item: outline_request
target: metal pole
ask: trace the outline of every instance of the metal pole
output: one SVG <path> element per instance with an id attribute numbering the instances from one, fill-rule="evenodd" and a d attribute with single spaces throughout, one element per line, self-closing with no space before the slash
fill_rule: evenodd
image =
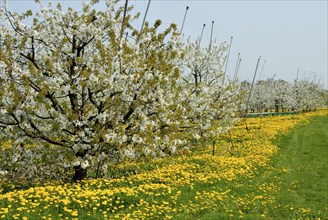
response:
<path id="1" fill-rule="evenodd" d="M 125 19 L 128 5 L 128 0 L 126 0 L 124 8 L 124 12 L 123 17 L 121 30 L 120 39 L 122 39 L 124 28 Z"/>
<path id="2" fill-rule="evenodd" d="M 142 25 L 140 30 L 139 35 L 140 36 L 142 32 L 146 19 L 148 12 L 151 1 L 152 0 L 149 0 L 148 3 L 144 17 Z"/>
<path id="3" fill-rule="evenodd" d="M 239 70 L 240 64 L 242 59 L 240 57 L 237 69 L 236 76 L 235 80 L 237 80 L 237 78 Z"/>
<path id="4" fill-rule="evenodd" d="M 182 35 L 182 33 L 184 26 L 187 14 L 188 10 L 189 10 L 189 6 L 187 6 L 185 12 L 184 16 L 183 21 L 180 32 Z"/>
<path id="5" fill-rule="evenodd" d="M 263 71 L 266 61 L 265 59 L 264 62 L 258 79 L 259 81 L 262 75 Z"/>
<path id="6" fill-rule="evenodd" d="M 251 96 L 251 95 L 253 88 L 256 76 L 257 71 L 261 57 L 261 55 L 258 59 L 255 71 L 252 82 L 251 87 L 247 101 L 246 106 L 246 115 L 248 112 L 248 106 Z"/>
<path id="7" fill-rule="evenodd" d="M 211 49 L 212 41 L 213 32 L 214 20 L 212 22 L 211 31 L 210 40 L 209 49 Z"/>
<path id="8" fill-rule="evenodd" d="M 207 25 L 205 24 L 204 23 L 202 29 L 199 42 L 199 46 L 200 46 L 203 34 L 205 26 Z"/>
<path id="9" fill-rule="evenodd" d="M 230 53 L 232 43 L 233 37 L 234 36 L 231 36 L 229 48 L 227 57 L 225 69 L 223 77 L 222 87 L 224 85 L 226 73 L 227 71 L 228 64 Z"/>
<path id="10" fill-rule="evenodd" d="M 238 64 L 240 57 L 240 53 L 238 53 L 238 55 L 236 65 L 234 74 L 233 78 L 234 82 L 236 78 L 236 75 Z"/>

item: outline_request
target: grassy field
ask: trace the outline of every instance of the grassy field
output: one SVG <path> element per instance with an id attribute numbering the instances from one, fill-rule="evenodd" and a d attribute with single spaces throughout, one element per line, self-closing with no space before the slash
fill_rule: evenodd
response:
<path id="1" fill-rule="evenodd" d="M 259 204 L 251 206 L 253 209 L 250 213 L 244 216 L 245 219 L 328 219 L 328 115 L 311 117 L 310 121 L 301 123 L 297 126 L 288 135 L 280 135 L 277 139 L 273 141 L 279 148 L 278 154 L 274 156 L 270 167 L 261 170 L 256 177 L 250 180 L 239 180 L 237 184 L 244 184 L 234 197 L 241 198 L 247 197 L 248 193 L 255 194 L 259 192 L 260 196 L 266 197 L 269 202 L 264 205 Z M 231 219 L 227 213 L 207 213 L 198 218 L 193 219 Z"/>
<path id="2" fill-rule="evenodd" d="M 281 208 L 279 212 L 272 212 L 271 215 L 284 217 L 286 216 L 295 217 L 304 216 L 303 213 L 308 218 L 315 218 L 328 219 L 328 116 L 312 117 L 309 123 L 299 125 L 294 129 L 292 133 L 277 140 L 276 143 L 281 149 L 273 164 L 276 166 L 285 168 L 288 172 L 277 176 L 280 179 L 279 184 L 280 191 L 276 194 L 276 199 Z M 291 212 L 283 208 L 287 207 Z"/>
<path id="3" fill-rule="evenodd" d="M 144 219 L 324 219 L 328 218 L 327 200 L 328 192 L 327 184 L 328 148 L 327 111 L 288 116 L 247 119 L 247 127 L 242 123 L 225 136 L 216 139 L 216 155 L 212 156 L 212 146 L 205 147 L 199 146 L 184 154 L 159 160 L 146 164 L 127 163 L 120 168 L 124 170 L 130 170 L 139 174 L 109 180 L 101 179 L 84 181 L 78 184 L 62 184 L 50 183 L 46 185 L 22 190 L 12 188 L 0 188 L 0 219 Z"/>

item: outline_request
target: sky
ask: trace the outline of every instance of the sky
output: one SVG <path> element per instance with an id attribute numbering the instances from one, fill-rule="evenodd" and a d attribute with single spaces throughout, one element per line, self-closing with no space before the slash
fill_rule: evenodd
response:
<path id="1" fill-rule="evenodd" d="M 227 70 L 227 74 L 231 79 L 234 73 L 238 55 L 240 53 L 241 62 L 238 74 L 239 79 L 251 81 L 254 75 L 257 59 L 261 57 L 256 79 L 266 79 L 270 78 L 283 79 L 291 82 L 298 77 L 300 79 L 306 78 L 328 86 L 328 0 L 304 0 L 300 1 L 290 0 L 261 1 L 233 0 L 228 1 L 218 0 L 152 0 L 148 12 L 147 19 L 151 24 L 157 19 L 161 19 L 164 28 L 174 22 L 181 29 L 186 8 L 189 7 L 183 31 L 185 38 L 190 37 L 195 41 L 200 35 L 204 24 L 206 24 L 202 40 L 202 46 L 207 47 L 210 40 L 212 20 L 214 21 L 213 36 L 219 43 L 224 42 L 230 43 L 231 36 L 233 36 Z M 21 12 L 29 9 L 36 10 L 36 6 L 33 0 L 7 0 L 9 4 L 9 9 Z M 140 28 L 149 0 L 129 0 L 129 5 L 134 5 L 135 12 L 141 12 L 141 16 L 136 23 L 137 28 Z M 51 2 L 58 2 L 78 8 L 82 0 L 55 0 Z M 124 4 L 126 0 L 121 0 L 120 4 Z M 99 9 L 103 8 L 100 3 Z"/>

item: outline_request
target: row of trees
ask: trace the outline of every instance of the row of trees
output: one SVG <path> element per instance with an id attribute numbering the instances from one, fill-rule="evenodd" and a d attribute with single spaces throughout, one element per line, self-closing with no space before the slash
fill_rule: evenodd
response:
<path id="1" fill-rule="evenodd" d="M 116 5 L 117 1 L 107 0 L 105 11 L 98 11 L 94 9 L 95 2 L 83 3 L 83 12 L 79 13 L 70 8 L 65 12 L 59 3 L 56 7 L 40 5 L 41 10 L 34 15 L 30 10 L 21 15 L 9 12 L 4 8 L 1 12 L 1 20 L 0 35 L 1 39 L 0 66 L 2 70 L 0 77 L 0 118 L 1 140 L 14 140 L 6 156 L 13 159 L 7 163 L 7 168 L 14 162 L 18 163 L 22 157 L 29 158 L 29 164 L 22 164 L 24 172 L 19 174 L 32 176 L 42 172 L 56 178 L 58 172 L 50 172 L 47 164 L 42 167 L 35 166 L 38 162 L 53 159 L 54 164 L 70 167 L 74 167 L 74 181 L 87 177 L 87 168 L 91 167 L 97 170 L 97 177 L 112 161 L 122 161 L 125 157 L 138 158 L 145 156 L 155 157 L 174 152 L 178 148 L 185 146 L 191 137 L 205 137 L 224 130 L 234 123 L 235 114 L 239 109 L 236 85 L 230 83 L 226 86 L 222 86 L 222 69 L 226 44 L 205 49 L 200 48 L 198 43 L 182 43 L 177 27 L 173 24 L 163 31 L 159 31 L 161 21 L 157 21 L 152 25 L 146 23 L 140 33 L 133 25 L 133 21 L 138 18 L 138 14 L 132 16 L 132 8 L 125 9 Z M 220 118 L 220 129 L 216 131 L 211 130 L 215 118 Z M 23 21 L 32 16 L 34 22 L 29 25 Z M 7 169 L 3 161 L 1 169 Z"/>
<path id="2" fill-rule="evenodd" d="M 317 84 L 312 81 L 304 79 L 305 80 L 298 80 L 298 79 L 291 83 L 280 79 L 279 80 L 270 79 L 266 80 L 261 80 L 257 82 L 254 86 L 251 98 L 249 104 L 249 110 L 252 112 L 261 112 L 276 111 L 274 112 L 283 111 L 307 111 L 314 110 L 318 107 L 327 105 L 328 97 L 328 91 L 321 85 Z M 246 82 L 242 82 L 242 86 L 246 91 L 250 88 L 250 84 Z"/>
<path id="3" fill-rule="evenodd" d="M 74 11 L 71 7 L 64 11 L 59 3 L 56 7 L 40 5 L 41 10 L 35 14 L 30 10 L 22 14 L 12 13 L 5 8 L 1 9 L 0 44 L 0 139 L 2 146 L 0 171 L 9 178 L 61 178 L 72 174 L 75 181 L 87 178 L 87 170 L 97 177 L 102 175 L 106 176 L 112 164 L 121 162 L 126 158 L 138 159 L 149 157 L 157 157 L 173 153 L 180 148 L 187 146 L 192 139 L 207 138 L 229 130 L 245 109 L 243 98 L 246 93 L 241 84 L 224 79 L 223 67 L 226 57 L 227 45 L 211 42 L 208 48 L 201 48 L 198 41 L 182 43 L 177 27 L 173 24 L 163 31 L 160 31 L 161 20 L 151 25 L 147 22 L 141 31 L 132 26 L 140 14 L 133 15 L 132 8 L 119 7 L 116 1 L 106 0 L 106 10 L 102 11 L 95 10 L 96 1 L 89 3 L 83 3 L 82 12 Z M 33 20 L 30 25 L 25 19 Z"/>

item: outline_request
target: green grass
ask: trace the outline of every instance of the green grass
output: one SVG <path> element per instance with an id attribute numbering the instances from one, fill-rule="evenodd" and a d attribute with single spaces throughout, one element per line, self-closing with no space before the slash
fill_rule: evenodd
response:
<path id="1" fill-rule="evenodd" d="M 278 203 L 282 206 L 290 206 L 291 209 L 295 210 L 306 207 L 310 209 L 312 214 L 306 217 L 313 218 L 323 218 L 328 219 L 328 116 L 318 116 L 312 118 L 308 124 L 303 124 L 294 129 L 292 133 L 279 139 L 276 143 L 281 149 L 280 153 L 274 162 L 274 165 L 280 167 L 285 167 L 288 169 L 288 173 L 284 173 L 279 176 L 281 178 L 280 189 L 281 191 L 278 193 L 276 198 Z M 298 212 L 296 211 L 291 214 L 286 212 L 285 215 L 290 215 L 295 218 Z M 270 213 L 274 216 L 278 215 L 278 213 Z"/>
<path id="2" fill-rule="evenodd" d="M 138 206 L 140 198 L 149 203 L 138 209 L 147 214 L 152 213 L 156 214 L 152 218 L 148 217 L 144 219 L 161 219 L 166 213 L 176 220 L 203 219 L 201 220 L 232 219 L 328 219 L 328 115 L 312 117 L 309 122 L 299 124 L 287 134 L 279 136 L 274 142 L 279 148 L 278 154 L 274 156 L 268 167 L 253 166 L 251 175 L 241 175 L 231 180 L 215 178 L 208 181 L 194 180 L 196 173 L 201 172 L 209 175 L 218 170 L 222 173 L 229 170 L 233 173 L 239 169 L 228 169 L 234 163 L 230 163 L 226 166 L 221 162 L 230 159 L 238 159 L 238 155 L 212 161 L 212 157 L 191 157 L 185 156 L 182 161 L 169 158 L 151 163 L 145 163 L 144 167 L 127 166 L 121 170 L 131 172 L 135 169 L 142 173 L 140 169 L 146 169 L 145 174 L 153 177 L 140 179 L 135 176 L 121 178 L 116 181 L 95 180 L 90 182 L 83 182 L 79 185 L 68 184 L 58 189 L 66 189 L 67 193 L 63 192 L 59 195 L 55 189 L 42 189 L 46 192 L 52 193 L 47 196 L 43 195 L 36 197 L 34 202 L 41 203 L 34 208 L 19 212 L 23 215 L 9 214 L 4 219 L 25 219 L 21 216 L 26 216 L 30 219 L 41 219 L 51 215 L 52 219 L 73 219 L 64 208 L 78 210 L 78 219 L 104 219 L 103 210 L 108 214 L 108 219 L 113 219 L 116 214 L 127 214 L 133 212 L 128 207 L 133 204 Z M 0 212 L 10 204 L 17 210 L 19 206 L 26 207 L 33 204 L 22 205 L 23 198 L 36 193 L 27 193 L 20 197 L 15 197 L 21 188 L 3 188 L 3 193 L 10 190 L 13 194 L 14 201 L 0 200 Z M 176 174 L 171 177 L 181 179 L 183 184 L 170 185 L 171 181 L 164 176 L 172 173 Z M 117 200 L 124 201 L 125 207 L 112 213 Z M 89 193 L 96 193 L 92 197 L 76 195 L 87 191 Z M 71 203 L 64 205 L 60 200 L 67 198 Z M 129 196 L 126 190 L 132 188 L 134 193 Z M 101 203 L 108 200 L 111 206 Z M 150 187 L 143 191 L 141 185 Z M 262 141 L 260 137 L 251 140 Z M 256 133 L 258 129 L 254 127 L 252 131 Z M 83 201 L 83 207 L 77 201 Z M 180 163 L 188 165 L 184 168 Z M 175 171 L 182 168 L 183 172 Z M 106 191 L 110 194 L 100 194 Z M 192 170 L 183 170 L 187 167 Z M 122 189 L 117 192 L 113 189 Z M 150 209 L 154 205 L 156 209 Z M 59 215 L 64 214 L 65 218 Z M 59 203 L 59 207 L 54 206 Z M 169 168 L 170 163 L 173 167 Z M 169 173 L 164 172 L 168 169 Z"/>
<path id="3" fill-rule="evenodd" d="M 265 198 L 247 206 L 241 209 L 244 211 L 243 219 L 328 219 L 328 115 L 312 117 L 308 123 L 302 123 L 296 127 L 287 135 L 278 137 L 274 142 L 280 148 L 279 152 L 273 159 L 271 168 L 259 170 L 257 177 L 248 180 L 242 179 L 233 183 L 230 187 L 234 189 L 232 193 L 234 197 L 228 205 L 234 214 L 241 208 L 241 204 L 236 204 L 236 200 L 244 201 L 251 195 L 261 195 Z M 202 219 L 206 220 L 217 219 L 238 219 L 241 217 L 225 213 L 219 212 L 217 213 L 205 213 L 201 215 L 189 217 L 189 219 Z M 261 203 L 270 198 L 274 200 L 266 204 Z M 260 186 L 266 186 L 264 190 L 260 190 Z M 185 218 L 176 218 L 180 220 Z"/>

